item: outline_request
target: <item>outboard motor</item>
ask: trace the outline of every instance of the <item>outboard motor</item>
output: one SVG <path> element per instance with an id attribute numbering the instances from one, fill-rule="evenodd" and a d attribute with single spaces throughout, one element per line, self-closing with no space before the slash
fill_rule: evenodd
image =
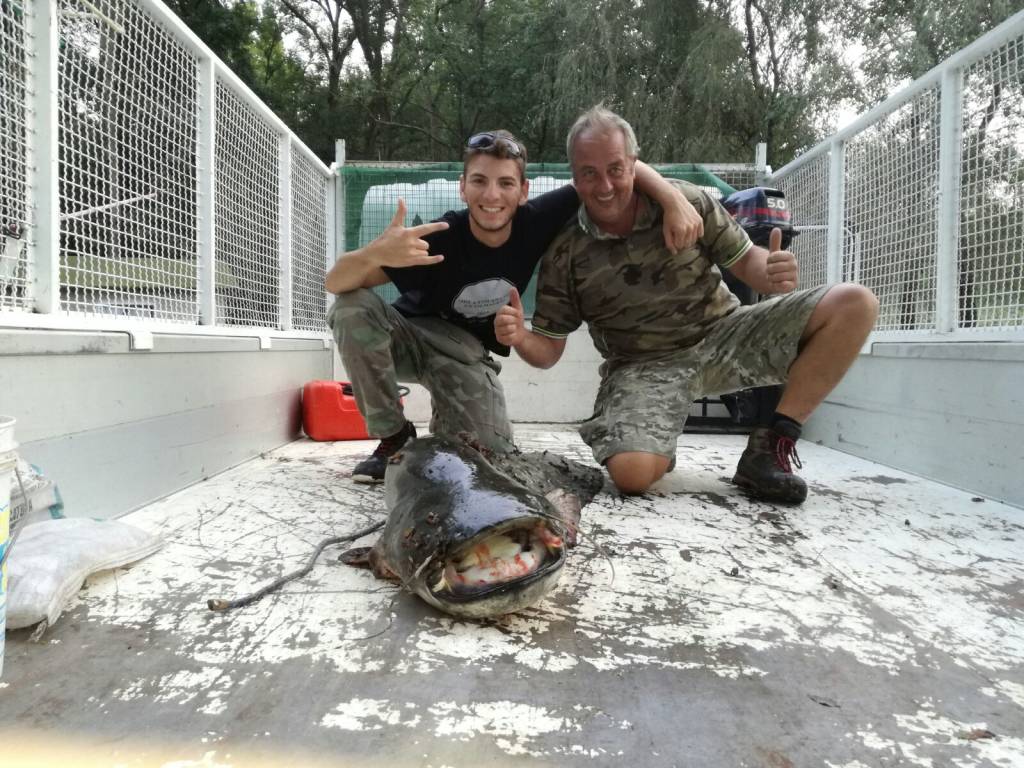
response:
<path id="1" fill-rule="evenodd" d="M 783 191 L 765 187 L 755 187 L 733 193 L 722 201 L 725 208 L 747 233 L 755 244 L 767 247 L 771 230 L 777 226 L 783 234 L 782 247 L 787 249 L 793 237 L 800 233 L 792 224 L 790 212 Z"/>

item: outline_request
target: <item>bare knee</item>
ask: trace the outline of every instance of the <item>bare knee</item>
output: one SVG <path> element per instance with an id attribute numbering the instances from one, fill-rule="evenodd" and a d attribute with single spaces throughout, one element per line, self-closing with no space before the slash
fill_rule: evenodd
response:
<path id="1" fill-rule="evenodd" d="M 607 460 L 606 465 L 609 475 L 616 487 L 622 494 L 635 495 L 645 492 L 652 484 L 663 476 L 670 462 L 669 458 L 656 454 L 644 452 L 629 452 L 614 455 Z"/>
<path id="2" fill-rule="evenodd" d="M 809 319 L 801 339 L 801 347 L 813 337 L 823 333 L 833 338 L 839 337 L 864 340 L 870 332 L 877 318 L 879 306 L 878 300 L 869 288 L 855 283 L 841 283 L 830 288 L 816 306 Z"/>
<path id="3" fill-rule="evenodd" d="M 826 297 L 831 299 L 833 314 L 844 322 L 861 323 L 866 324 L 869 328 L 874 325 L 879 309 L 878 299 L 870 289 L 862 285 L 854 283 L 844 283 L 835 286 L 829 291 Z"/>

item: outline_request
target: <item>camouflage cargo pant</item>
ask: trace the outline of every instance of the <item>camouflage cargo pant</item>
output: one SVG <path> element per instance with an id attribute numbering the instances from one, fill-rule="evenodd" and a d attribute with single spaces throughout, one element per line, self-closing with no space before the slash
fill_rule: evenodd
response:
<path id="1" fill-rule="evenodd" d="M 360 411 L 366 422 L 369 434 L 376 437 L 388 436 L 400 430 L 407 420 L 399 401 L 398 382 L 422 384 L 430 393 L 432 404 L 431 432 L 453 435 L 466 431 L 487 447 L 504 452 L 513 450 L 512 429 L 506 413 L 504 393 L 497 376 L 501 368 L 477 338 L 467 331 L 439 318 L 406 318 L 371 290 L 359 289 L 338 296 L 327 317 L 328 324 L 332 329 Z"/>
<path id="2" fill-rule="evenodd" d="M 580 434 L 593 451 L 595 459 L 602 464 L 611 456 L 623 452 L 648 452 L 670 457 L 675 455 L 677 438 L 681 434 L 692 403 L 700 397 L 727 393 L 747 388 L 785 382 L 791 365 L 797 356 L 799 342 L 811 314 L 831 285 L 791 293 L 749 306 L 742 306 L 718 322 L 710 333 L 696 345 L 669 356 L 648 360 L 607 360 L 600 366 L 601 380 L 593 415 L 580 426 Z"/>

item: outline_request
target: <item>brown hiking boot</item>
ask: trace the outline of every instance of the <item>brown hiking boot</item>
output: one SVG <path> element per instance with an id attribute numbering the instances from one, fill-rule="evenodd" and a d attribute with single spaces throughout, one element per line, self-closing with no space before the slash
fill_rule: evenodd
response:
<path id="1" fill-rule="evenodd" d="M 796 434 L 787 435 L 787 424 L 778 424 L 778 430 L 760 426 L 750 434 L 747 446 L 740 459 L 732 482 L 747 490 L 756 497 L 767 500 L 800 505 L 807 497 L 807 484 L 793 472 L 793 467 L 802 468 L 796 448 Z"/>
<path id="2" fill-rule="evenodd" d="M 416 437 L 416 431 L 414 425 L 407 421 L 403 428 L 396 434 L 382 439 L 372 454 L 357 465 L 353 470 L 352 481 L 360 483 L 379 483 L 383 482 L 388 460 L 404 446 L 407 441 Z"/>

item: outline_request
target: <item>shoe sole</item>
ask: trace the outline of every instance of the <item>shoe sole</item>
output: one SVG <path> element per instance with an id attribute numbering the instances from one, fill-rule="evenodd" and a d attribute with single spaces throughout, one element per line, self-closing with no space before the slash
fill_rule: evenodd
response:
<path id="1" fill-rule="evenodd" d="M 758 499 L 796 505 L 801 504 L 806 500 L 806 494 L 796 498 L 780 494 L 767 493 L 761 490 L 753 483 L 746 478 L 737 474 L 732 479 L 733 484 L 747 491 L 753 496 Z"/>
<path id="2" fill-rule="evenodd" d="M 357 483 L 366 484 L 379 484 L 383 483 L 383 479 L 379 479 L 368 475 L 352 475 L 352 481 Z"/>

